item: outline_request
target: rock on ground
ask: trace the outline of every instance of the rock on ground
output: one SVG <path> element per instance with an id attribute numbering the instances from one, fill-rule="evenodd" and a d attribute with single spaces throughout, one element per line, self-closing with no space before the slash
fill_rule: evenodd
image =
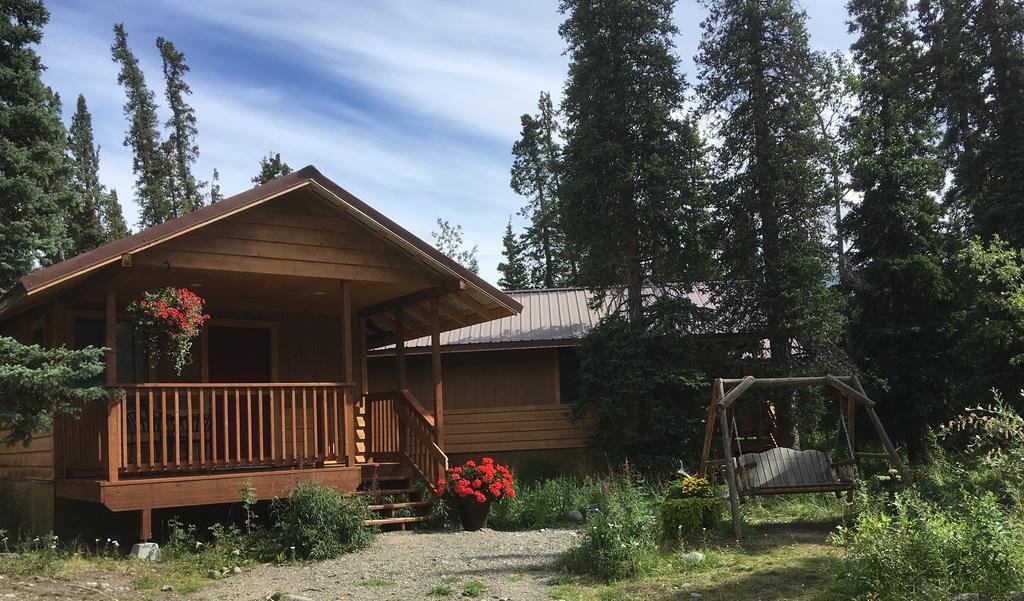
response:
<path id="1" fill-rule="evenodd" d="M 436 587 L 449 587 L 457 598 L 467 583 L 475 581 L 485 584 L 487 590 L 480 596 L 486 599 L 547 600 L 554 587 L 548 582 L 555 573 L 554 560 L 572 545 L 576 537 L 576 531 L 551 529 L 543 531 L 501 532 L 486 529 L 475 532 L 436 533 L 398 532 L 382 534 L 370 548 L 332 560 L 297 566 L 262 565 L 232 578 L 213 583 L 197 595 L 200 600 L 261 601 L 276 593 L 306 597 L 314 601 L 341 599 L 382 601 L 389 600 L 426 599 L 429 592 Z"/>

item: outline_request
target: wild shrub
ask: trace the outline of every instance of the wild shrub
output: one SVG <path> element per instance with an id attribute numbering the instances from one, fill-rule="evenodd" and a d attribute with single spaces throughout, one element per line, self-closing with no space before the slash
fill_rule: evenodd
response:
<path id="1" fill-rule="evenodd" d="M 993 400 L 989 405 L 969 407 L 939 430 L 937 440 L 949 450 L 933 452 L 932 463 L 926 474 L 936 493 L 955 494 L 962 488 L 972 491 L 993 491 L 1004 504 L 1014 507 L 1020 514 L 1024 514 L 1024 418 L 1005 401 L 998 391 L 993 390 Z"/>
<path id="2" fill-rule="evenodd" d="M 374 538 L 375 532 L 364 525 L 364 521 L 371 517 L 366 500 L 356 497 L 344 497 L 336 490 L 318 483 L 305 482 L 297 484 L 286 501 L 278 502 L 274 509 L 275 533 L 288 555 L 299 558 L 317 560 L 328 559 L 367 546 Z"/>
<path id="3" fill-rule="evenodd" d="M 564 557 L 564 566 L 566 570 L 576 574 L 592 576 L 604 580 L 614 580 L 642 575 L 650 572 L 659 563 L 658 544 L 660 537 L 660 526 L 655 501 L 647 488 L 640 482 L 625 474 L 603 483 L 603 489 L 594 511 L 590 513 L 576 545 Z"/>
<path id="4" fill-rule="evenodd" d="M 846 552 L 837 562 L 837 581 L 851 599 L 894 600 L 947 600 L 963 593 L 977 593 L 987 598 L 1006 599 L 1024 586 L 1024 540 L 1020 525 L 1010 518 L 992 494 L 966 495 L 955 505 L 941 505 L 925 500 L 914 490 L 896 494 L 891 502 L 866 499 L 852 529 L 840 528 L 833 541 L 845 547 Z"/>

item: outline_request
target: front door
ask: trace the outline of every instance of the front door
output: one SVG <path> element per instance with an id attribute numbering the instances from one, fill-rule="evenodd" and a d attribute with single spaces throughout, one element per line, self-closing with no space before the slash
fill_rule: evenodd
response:
<path id="1" fill-rule="evenodd" d="M 272 382 L 272 339 L 270 327 L 258 327 L 209 325 L 207 333 L 207 354 L 209 381 L 213 383 L 256 384 Z M 250 417 L 257 414 L 257 403 L 262 402 L 269 412 L 269 399 L 260 397 L 254 393 L 247 402 L 239 400 L 235 393 L 231 392 L 226 403 L 222 391 L 214 395 L 215 400 L 216 422 L 227 428 L 227 446 L 223 436 L 215 436 L 212 442 L 217 448 L 217 455 L 232 463 L 241 464 L 247 458 L 250 436 L 253 442 L 253 448 L 257 448 L 259 436 L 269 441 L 269 424 L 264 424 L 264 432 L 259 432 L 259 425 Z M 239 457 L 238 446 L 242 450 Z"/>

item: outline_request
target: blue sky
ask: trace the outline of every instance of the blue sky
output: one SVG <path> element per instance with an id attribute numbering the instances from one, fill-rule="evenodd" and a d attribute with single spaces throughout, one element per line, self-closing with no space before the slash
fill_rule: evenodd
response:
<path id="1" fill-rule="evenodd" d="M 374 1 L 232 2 L 217 0 L 95 1 L 62 0 L 46 2 L 52 16 L 39 49 L 46 67 L 44 80 L 61 94 L 68 114 L 79 92 L 87 97 L 101 154 L 101 180 L 117 189 L 130 225 L 137 221 L 138 209 L 132 198 L 131 154 L 122 144 L 127 123 L 121 114 L 124 99 L 109 52 L 113 22 L 124 21 L 131 44 L 163 109 L 163 86 L 155 38 L 162 34 L 186 54 L 199 126 L 200 158 L 195 175 L 206 180 L 217 167 L 224 195 L 248 189 L 261 156 L 273 149 L 295 169 L 311 163 L 333 180 L 427 241 L 438 216 L 463 225 L 468 245 L 478 245 L 482 276 L 495 282 L 503 228 L 511 215 L 516 226 L 523 222 L 515 214 L 524 201 L 509 190 L 510 149 L 519 132 L 519 115 L 534 111 L 539 90 L 548 90 L 559 99 L 567 64 L 557 29 L 561 19 L 554 1 L 491 2 L 378 0 Z M 803 0 L 815 49 L 847 49 L 845 1 Z M 695 80 L 693 61 L 704 11 L 695 0 L 680 0 L 675 16 L 680 32 L 676 48 L 691 85 Z"/>

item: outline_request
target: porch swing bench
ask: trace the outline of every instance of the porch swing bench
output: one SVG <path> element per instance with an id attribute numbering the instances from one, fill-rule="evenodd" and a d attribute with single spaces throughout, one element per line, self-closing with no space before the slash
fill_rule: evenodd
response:
<path id="1" fill-rule="evenodd" d="M 737 458 L 736 472 L 739 491 L 742 496 L 749 496 L 825 492 L 843 492 L 852 490 L 855 486 L 853 462 L 849 460 L 834 462 L 823 452 L 816 450 L 799 450 L 783 447 L 775 447 L 762 452 L 743 454 Z"/>
<path id="2" fill-rule="evenodd" d="M 741 536 L 740 498 L 752 496 L 830 492 L 852 492 L 856 486 L 856 462 L 859 457 L 877 456 L 886 458 L 899 473 L 903 482 L 910 485 L 912 477 L 885 431 L 874 409 L 875 402 L 867 397 L 856 376 L 839 376 L 828 375 L 819 377 L 758 378 L 750 376 L 740 379 L 718 379 L 714 381 L 698 475 L 705 477 L 723 471 L 728 485 L 734 533 L 737 538 Z M 782 388 L 822 386 L 835 390 L 841 396 L 839 437 L 846 447 L 847 458 L 835 462 L 823 451 L 773 447 L 761 452 L 743 454 L 738 430 L 734 438 L 730 429 L 736 430 L 735 418 L 730 423 L 729 414 L 735 401 L 751 388 Z M 867 415 L 879 439 L 885 448 L 885 453 L 861 453 L 855 451 L 855 410 L 860 407 Z M 713 438 L 720 439 L 721 457 L 717 459 L 710 458 Z M 734 441 L 739 452 L 733 455 Z"/>

